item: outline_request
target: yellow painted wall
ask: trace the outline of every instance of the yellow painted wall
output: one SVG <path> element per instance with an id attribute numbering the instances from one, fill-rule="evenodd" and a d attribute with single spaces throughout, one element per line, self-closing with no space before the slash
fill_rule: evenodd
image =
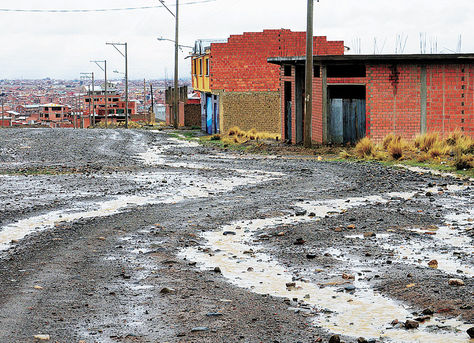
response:
<path id="1" fill-rule="evenodd" d="M 192 76 L 193 88 L 198 91 L 205 92 L 210 92 L 210 78 L 207 72 L 206 63 L 210 63 L 209 55 L 204 55 L 196 58 L 192 58 Z"/>

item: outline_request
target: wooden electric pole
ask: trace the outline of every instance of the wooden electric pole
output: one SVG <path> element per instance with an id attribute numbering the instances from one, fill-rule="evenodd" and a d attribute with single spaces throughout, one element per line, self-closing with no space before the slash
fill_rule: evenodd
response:
<path id="1" fill-rule="evenodd" d="M 313 10 L 314 0 L 308 0 L 307 11 L 307 21 L 306 44 L 307 42 L 306 51 L 306 57 L 305 90 L 305 101 L 304 124 L 304 147 L 308 148 L 311 147 L 312 143 L 311 131 L 312 127 L 311 123 L 312 119 L 312 112 L 313 90 L 312 84 L 313 76 Z"/>
<path id="2" fill-rule="evenodd" d="M 179 75 L 178 64 L 179 44 L 178 40 L 179 36 L 179 0 L 176 0 L 176 7 L 175 18 L 176 22 L 175 31 L 175 59 L 174 86 L 174 90 L 173 121 L 173 125 L 176 130 L 178 127 L 178 112 L 179 98 L 178 79 Z"/>
<path id="3" fill-rule="evenodd" d="M 105 59 L 104 64 L 105 82 L 105 127 L 107 130 L 108 126 L 108 94 L 107 75 L 107 62 Z"/>

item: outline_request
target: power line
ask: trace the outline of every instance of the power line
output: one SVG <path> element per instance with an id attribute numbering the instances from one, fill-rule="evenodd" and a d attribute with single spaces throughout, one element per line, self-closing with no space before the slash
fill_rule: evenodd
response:
<path id="1" fill-rule="evenodd" d="M 12 9 L 0 8 L 0 12 L 9 12 L 32 13 L 77 13 L 100 12 L 111 12 L 126 11 L 141 10 L 162 8 L 166 6 L 160 5 L 154 6 L 130 7 L 124 8 L 120 8 L 98 9 Z M 218 0 L 196 0 L 194 1 L 189 1 L 182 4 L 183 5 L 191 5 L 196 4 L 214 2 Z"/>

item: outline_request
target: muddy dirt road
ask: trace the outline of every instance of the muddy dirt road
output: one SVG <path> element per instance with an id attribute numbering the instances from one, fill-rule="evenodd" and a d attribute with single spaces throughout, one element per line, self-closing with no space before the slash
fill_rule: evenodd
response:
<path id="1" fill-rule="evenodd" d="M 322 162 L 296 157 L 238 155 L 214 150 L 171 138 L 162 132 L 111 130 L 0 130 L 0 343 L 48 341 L 55 342 L 305 342 L 337 342 L 336 334 L 345 342 L 472 342 L 467 331 L 474 326 L 473 294 L 474 258 L 474 195 L 472 182 L 363 163 Z"/>

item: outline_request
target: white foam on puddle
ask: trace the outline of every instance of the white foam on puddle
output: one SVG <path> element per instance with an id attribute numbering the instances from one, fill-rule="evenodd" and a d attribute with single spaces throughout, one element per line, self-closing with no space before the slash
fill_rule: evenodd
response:
<path id="1" fill-rule="evenodd" d="M 298 298 L 308 305 L 330 310 L 330 315 L 321 315 L 315 319 L 315 324 L 332 332 L 355 337 L 362 336 L 396 342 L 420 342 L 445 343 L 470 342 L 465 332 L 469 327 L 461 322 L 433 317 L 430 321 L 420 324 L 420 330 L 393 329 L 390 324 L 394 319 L 404 320 L 412 317 L 411 313 L 402 305 L 376 293 L 366 284 L 359 281 L 353 283 L 358 287 L 353 294 L 338 291 L 341 286 L 334 287 L 328 286 L 324 287 L 308 282 L 296 282 L 296 287 L 287 288 L 286 283 L 293 282 L 294 276 L 283 266 L 266 254 L 258 252 L 252 243 L 255 233 L 265 228 L 278 226 L 282 224 L 293 224 L 316 220 L 306 216 L 286 216 L 276 218 L 260 219 L 232 223 L 223 227 L 220 231 L 203 233 L 203 237 L 207 240 L 207 245 L 201 248 L 192 247 L 184 249 L 178 256 L 198 262 L 201 269 L 211 269 L 218 266 L 226 279 L 234 285 L 249 289 L 256 293 L 288 298 Z M 350 208 L 376 202 L 385 202 L 387 197 L 374 196 L 363 198 L 340 199 L 300 204 L 297 205 L 321 218 L 327 215 L 340 213 Z M 433 326 L 450 327 L 448 332 L 432 331 Z M 227 231 L 231 231 L 236 234 L 222 235 Z"/>

